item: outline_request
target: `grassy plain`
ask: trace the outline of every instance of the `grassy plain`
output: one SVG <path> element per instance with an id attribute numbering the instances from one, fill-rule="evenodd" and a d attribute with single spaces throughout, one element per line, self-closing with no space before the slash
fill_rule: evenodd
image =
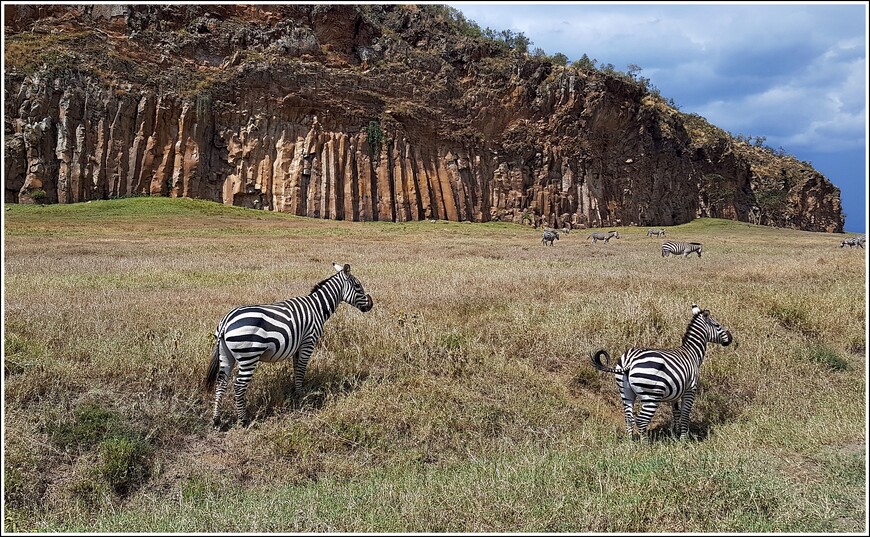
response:
<path id="1" fill-rule="evenodd" d="M 659 238 L 646 238 L 646 228 L 618 228 L 623 238 L 593 245 L 579 229 L 547 248 L 533 228 L 499 223 L 359 223 L 314 220 L 193 200 L 137 198 L 61 206 L 6 206 L 4 225 L 4 532 L 310 532 L 866 532 L 867 526 L 866 252 L 838 247 L 842 236 L 776 229 L 709 218 L 667 228 L 669 238 L 705 243 L 703 258 L 661 258 Z M 303 400 L 293 400 L 291 364 L 265 364 L 256 371 L 248 396 L 252 427 L 211 430 L 210 395 L 201 391 L 216 322 L 234 305 L 274 302 L 305 293 L 332 272 L 331 262 L 348 263 L 376 302 L 366 315 L 344 304 L 330 320 L 307 373 Z M 691 423 L 692 442 L 680 443 L 669 436 L 670 409 L 659 409 L 650 445 L 628 442 L 613 377 L 592 369 L 588 353 L 603 346 L 614 359 L 629 346 L 676 347 L 686 327 L 694 301 L 731 329 L 739 345 L 709 347 Z M 230 400 L 224 399 L 224 420 L 235 421 Z"/>

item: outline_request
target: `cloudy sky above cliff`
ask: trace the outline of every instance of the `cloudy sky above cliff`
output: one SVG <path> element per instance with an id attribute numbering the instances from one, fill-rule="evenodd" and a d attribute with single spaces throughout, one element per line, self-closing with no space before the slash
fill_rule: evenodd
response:
<path id="1" fill-rule="evenodd" d="M 643 69 L 638 75 L 649 79 L 665 98 L 673 99 L 683 112 L 696 113 L 731 133 L 766 137 L 764 144 L 809 162 L 841 189 L 847 231 L 865 232 L 867 217 L 867 6 L 865 2 L 766 4 L 742 3 L 719 4 L 617 3 L 499 3 L 455 2 L 449 4 L 482 27 L 523 32 L 531 41 L 530 51 L 540 46 L 547 54 L 562 52 L 571 62 L 586 54 L 600 65 L 609 63 L 625 73 L 631 63 Z"/>

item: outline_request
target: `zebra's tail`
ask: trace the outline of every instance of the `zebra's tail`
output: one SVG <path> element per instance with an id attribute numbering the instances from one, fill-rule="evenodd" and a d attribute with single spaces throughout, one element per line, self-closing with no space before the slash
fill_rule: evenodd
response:
<path id="1" fill-rule="evenodd" d="M 606 350 L 601 349 L 596 352 L 590 355 L 590 358 L 594 367 L 601 371 L 612 373 L 621 373 L 624 371 L 617 365 L 617 369 L 611 368 L 604 364 L 601 359 L 602 355 L 604 356 L 608 364 L 610 363 L 610 357 Z"/>
<path id="2" fill-rule="evenodd" d="M 220 338 L 216 338 L 215 344 L 211 360 L 204 382 L 204 389 L 210 393 L 214 388 L 217 377 L 220 370 L 220 357 L 219 352 Z"/>

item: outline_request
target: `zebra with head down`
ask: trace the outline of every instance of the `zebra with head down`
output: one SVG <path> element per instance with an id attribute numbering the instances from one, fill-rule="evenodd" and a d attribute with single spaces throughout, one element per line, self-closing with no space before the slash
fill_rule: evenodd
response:
<path id="1" fill-rule="evenodd" d="M 594 232 L 587 237 L 592 239 L 594 245 L 597 241 L 602 240 L 606 243 L 612 238 L 620 238 L 619 232 L 615 231 L 610 231 L 606 233 L 602 232 Z"/>
<path id="2" fill-rule="evenodd" d="M 649 229 L 647 235 L 648 237 L 653 236 L 662 237 L 666 235 L 666 233 L 664 229 Z"/>
<path id="3" fill-rule="evenodd" d="M 682 255 L 685 257 L 692 253 L 696 253 L 700 258 L 702 251 L 702 244 L 693 242 L 666 241 L 662 246 L 662 257 L 666 257 L 672 254 L 675 255 Z"/>

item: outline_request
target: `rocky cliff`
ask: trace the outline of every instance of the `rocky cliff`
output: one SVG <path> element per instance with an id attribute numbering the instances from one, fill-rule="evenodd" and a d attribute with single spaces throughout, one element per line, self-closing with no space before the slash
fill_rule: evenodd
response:
<path id="1" fill-rule="evenodd" d="M 816 171 L 790 157 L 738 141 L 698 117 L 679 113 L 629 75 L 565 66 L 470 31 L 440 6 L 311 5 L 255 6 L 181 5 L 6 6 L 4 183 L 6 201 L 66 203 L 128 195 L 188 196 L 321 218 L 399 221 L 425 219 L 528 222 L 537 217 L 552 226 L 674 225 L 701 216 L 712 216 L 836 233 L 844 227 L 838 189 Z"/>

